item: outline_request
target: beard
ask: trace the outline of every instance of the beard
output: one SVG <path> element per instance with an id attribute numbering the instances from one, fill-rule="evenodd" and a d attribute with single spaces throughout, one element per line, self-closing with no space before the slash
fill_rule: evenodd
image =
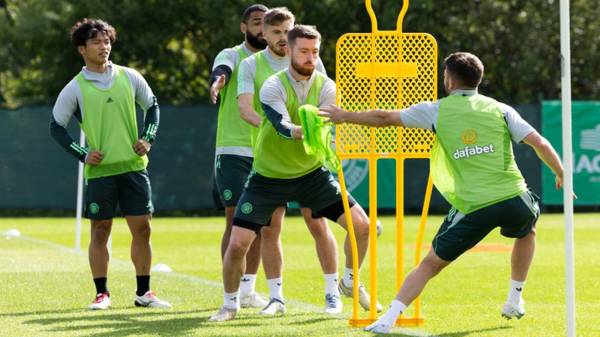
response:
<path id="1" fill-rule="evenodd" d="M 281 40 L 283 41 L 278 41 L 274 43 L 268 43 L 268 46 L 271 51 L 275 54 L 280 57 L 285 57 L 286 55 L 287 43 L 284 47 L 279 44 L 285 42 L 285 40 Z"/>
<path id="2" fill-rule="evenodd" d="M 248 31 L 247 30 L 245 37 L 249 45 L 256 49 L 261 50 L 266 48 L 267 44 L 266 40 L 263 38 L 262 33 L 257 34 L 259 35 L 254 35 Z"/>
<path id="3" fill-rule="evenodd" d="M 315 70 L 315 66 L 311 64 L 310 65 L 313 67 L 308 67 L 304 66 L 309 64 L 301 65 L 298 63 L 292 58 L 291 63 L 292 68 L 301 75 L 304 76 L 311 76 Z"/>

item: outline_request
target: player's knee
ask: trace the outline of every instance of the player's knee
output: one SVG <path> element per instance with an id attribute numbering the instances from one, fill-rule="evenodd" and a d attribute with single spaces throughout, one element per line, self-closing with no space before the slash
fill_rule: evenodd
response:
<path id="1" fill-rule="evenodd" d="M 532 230 L 525 236 L 521 238 L 517 239 L 517 240 L 521 242 L 525 242 L 529 244 L 535 244 L 536 236 L 536 234 L 534 230 Z"/>
<path id="2" fill-rule="evenodd" d="M 231 256 L 233 258 L 237 258 L 244 257 L 249 247 L 249 244 L 243 241 L 234 238 L 230 238 L 229 244 L 227 250 L 227 254 Z"/>
<path id="3" fill-rule="evenodd" d="M 419 267 L 423 269 L 426 273 L 432 276 L 434 276 L 438 274 L 447 264 L 447 263 L 440 259 L 440 258 L 429 255 L 421 262 L 421 263 Z"/>
<path id="4" fill-rule="evenodd" d="M 261 230 L 260 235 L 261 233 L 262 239 L 263 241 L 267 243 L 277 241 L 279 237 L 280 233 L 280 227 L 272 226 L 264 226 Z"/>
<path id="5" fill-rule="evenodd" d="M 307 222 L 307 228 L 308 226 L 310 232 L 314 239 L 318 239 L 326 237 L 330 236 L 329 235 L 330 230 L 325 219 L 326 218 L 319 218 L 317 219 L 311 219 L 311 220 Z"/>
<path id="6" fill-rule="evenodd" d="M 143 225 L 145 226 L 140 226 L 135 228 L 132 232 L 132 236 L 136 239 L 141 239 L 148 240 L 150 239 L 151 231 L 151 226 L 149 225 Z"/>
<path id="7" fill-rule="evenodd" d="M 91 240 L 92 244 L 99 245 L 106 245 L 111 231 L 111 226 L 110 222 L 106 221 L 100 221 L 92 223 L 91 234 Z"/>
<path id="8" fill-rule="evenodd" d="M 364 239 L 369 237 L 369 221 L 368 217 L 360 216 L 355 219 L 354 224 L 355 233 L 357 237 L 358 238 L 362 238 Z"/>

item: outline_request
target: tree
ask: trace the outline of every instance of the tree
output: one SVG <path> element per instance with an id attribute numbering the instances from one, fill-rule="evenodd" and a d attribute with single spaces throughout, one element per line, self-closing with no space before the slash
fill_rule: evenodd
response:
<path id="1" fill-rule="evenodd" d="M 51 104 L 62 88 L 81 69 L 82 61 L 69 41 L 68 30 L 78 20 L 84 17 L 100 17 L 111 23 L 118 30 L 118 38 L 111 58 L 117 63 L 134 67 L 144 75 L 163 104 L 185 105 L 208 102 L 207 83 L 214 56 L 222 49 L 240 43 L 242 38 L 239 28 L 240 13 L 252 2 L 239 0 L 212 1 L 166 0 L 107 0 L 103 1 L 47 0 L 0 0 L 0 105 L 14 107 L 25 104 Z M 404 32 L 429 32 L 438 40 L 441 59 L 452 51 L 465 50 L 477 54 L 487 67 L 482 91 L 509 103 L 525 103 L 558 98 L 560 85 L 558 0 L 504 0 L 446 1 L 422 0 L 412 2 L 405 19 Z M 307 0 L 288 0 L 284 4 L 296 14 L 298 23 L 315 24 L 323 35 L 322 58 L 331 77 L 335 75 L 335 42 L 345 32 L 370 32 L 370 21 L 361 1 Z M 573 98 L 592 99 L 600 95 L 600 58 L 596 57 L 600 43 L 600 20 L 600 7 L 590 0 L 573 0 L 572 7 Z M 373 4 L 379 20 L 379 29 L 394 29 L 402 1 L 395 0 L 374 0 Z M 263 1 L 268 6 L 282 5 L 283 1 Z"/>

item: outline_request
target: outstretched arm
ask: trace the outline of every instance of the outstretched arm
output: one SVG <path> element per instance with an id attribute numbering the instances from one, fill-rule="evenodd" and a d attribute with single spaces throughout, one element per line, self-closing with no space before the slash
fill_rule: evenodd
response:
<path id="1" fill-rule="evenodd" d="M 533 131 L 527 136 L 522 140 L 534 149 L 537 155 L 552 171 L 555 174 L 556 188 L 559 189 L 562 187 L 563 181 L 563 167 L 559 157 L 555 150 L 545 137 L 541 136 L 537 131 Z"/>
<path id="2" fill-rule="evenodd" d="M 338 124 L 341 123 L 348 123 L 379 127 L 392 126 L 404 126 L 400 117 L 401 111 L 397 110 L 390 111 L 382 110 L 372 110 L 361 112 L 349 112 L 335 105 L 329 105 L 331 106 L 321 107 L 319 115 L 328 118 L 328 121 Z"/>

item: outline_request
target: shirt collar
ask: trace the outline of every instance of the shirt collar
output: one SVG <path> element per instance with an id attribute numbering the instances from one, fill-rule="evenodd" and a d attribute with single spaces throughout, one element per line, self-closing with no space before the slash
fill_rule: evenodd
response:
<path id="1" fill-rule="evenodd" d="M 86 66 L 82 67 L 82 71 L 85 77 L 93 78 L 104 75 L 105 74 L 112 74 L 113 69 L 113 65 L 111 61 L 108 61 L 107 67 L 105 72 L 103 73 L 98 73 L 88 70 Z"/>
<path id="2" fill-rule="evenodd" d="M 472 96 L 478 94 L 478 89 L 476 88 L 474 89 L 457 89 L 452 91 L 451 94 L 452 95 Z"/>
<path id="3" fill-rule="evenodd" d="M 276 62 L 285 62 L 289 60 L 286 54 L 285 56 L 280 56 L 271 51 L 269 47 L 268 46 L 265 50 L 266 57 Z"/>
<path id="4" fill-rule="evenodd" d="M 255 53 L 256 52 L 254 52 L 247 47 L 245 42 L 242 42 L 240 45 L 240 46 L 242 49 L 243 50 L 249 55 L 251 55 Z"/>
<path id="5" fill-rule="evenodd" d="M 291 84 L 292 83 L 304 83 L 311 84 L 313 81 L 316 75 L 317 70 L 315 69 L 312 74 L 310 78 L 306 80 L 296 80 L 292 75 L 290 71 L 290 68 L 288 67 L 285 72 Z"/>

